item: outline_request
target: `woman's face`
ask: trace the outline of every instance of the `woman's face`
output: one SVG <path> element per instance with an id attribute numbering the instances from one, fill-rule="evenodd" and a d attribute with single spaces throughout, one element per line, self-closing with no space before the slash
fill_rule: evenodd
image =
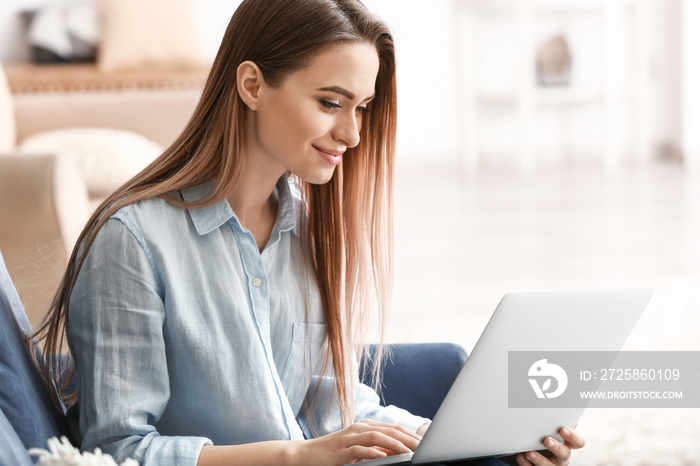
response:
<path id="1" fill-rule="evenodd" d="M 263 82 L 260 86 L 255 111 L 250 113 L 252 118 L 247 148 L 248 156 L 256 157 L 274 171 L 282 173 L 289 171 L 310 183 L 319 184 L 329 181 L 336 166 L 340 163 L 346 149 L 356 147 L 360 140 L 359 134 L 364 114 L 368 111 L 367 107 L 373 97 L 379 65 L 378 55 L 374 46 L 367 43 L 355 43 L 336 46 L 321 54 L 306 68 L 288 75 L 280 86 L 273 88 Z"/>

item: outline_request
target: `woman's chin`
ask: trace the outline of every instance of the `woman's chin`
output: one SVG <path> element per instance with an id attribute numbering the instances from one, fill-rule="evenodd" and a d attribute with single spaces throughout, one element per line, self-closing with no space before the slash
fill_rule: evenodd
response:
<path id="1" fill-rule="evenodd" d="M 325 170 L 322 172 L 318 172 L 311 174 L 298 174 L 297 176 L 304 181 L 310 184 L 318 185 L 327 184 L 332 178 L 335 171 L 334 168 L 329 170 Z"/>

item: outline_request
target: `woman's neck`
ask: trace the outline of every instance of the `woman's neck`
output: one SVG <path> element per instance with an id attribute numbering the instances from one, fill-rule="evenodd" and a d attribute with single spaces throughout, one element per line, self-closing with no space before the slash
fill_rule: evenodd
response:
<path id="1" fill-rule="evenodd" d="M 260 251 L 263 250 L 268 241 L 277 216 L 278 200 L 275 188 L 280 175 L 265 173 L 248 165 L 242 171 L 240 178 L 233 190 L 227 197 L 228 202 L 235 213 L 242 226 L 249 230 L 253 235 Z"/>

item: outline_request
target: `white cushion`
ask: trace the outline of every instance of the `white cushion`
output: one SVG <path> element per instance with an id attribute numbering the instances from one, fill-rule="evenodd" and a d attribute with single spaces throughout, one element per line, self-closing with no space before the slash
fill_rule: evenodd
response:
<path id="1" fill-rule="evenodd" d="M 0 63 L 0 153 L 5 152 L 12 152 L 16 143 L 16 129 L 12 96 L 2 65 Z"/>
<path id="2" fill-rule="evenodd" d="M 16 149 L 23 154 L 56 154 L 62 157 L 71 157 L 75 159 L 84 179 L 91 197 L 107 196 L 138 173 L 163 152 L 163 146 L 133 132 L 122 130 L 95 128 L 72 128 L 41 133 L 26 138 Z"/>

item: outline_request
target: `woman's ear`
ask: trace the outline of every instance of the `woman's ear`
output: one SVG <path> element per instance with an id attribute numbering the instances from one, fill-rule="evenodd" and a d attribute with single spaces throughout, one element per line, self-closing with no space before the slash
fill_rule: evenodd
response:
<path id="1" fill-rule="evenodd" d="M 259 93 L 261 86 L 265 83 L 260 69 L 253 61 L 243 61 L 237 69 L 237 87 L 239 95 L 248 108 L 256 112 L 258 105 Z"/>

